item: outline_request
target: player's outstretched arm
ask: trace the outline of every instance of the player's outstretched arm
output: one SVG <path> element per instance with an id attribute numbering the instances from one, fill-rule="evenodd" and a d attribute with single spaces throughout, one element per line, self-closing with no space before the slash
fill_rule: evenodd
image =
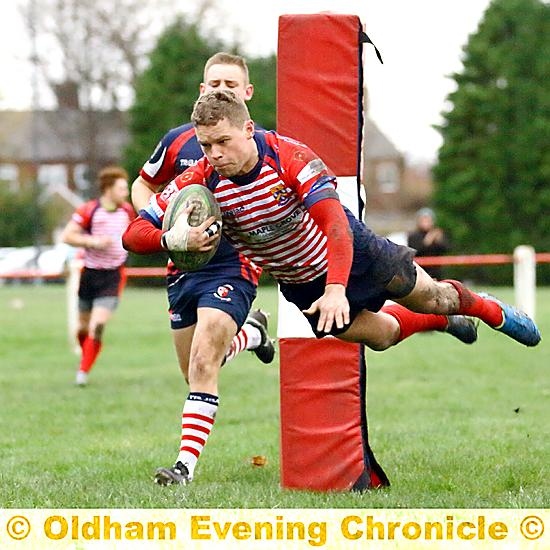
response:
<path id="1" fill-rule="evenodd" d="M 307 316 L 317 312 L 320 313 L 317 331 L 329 333 L 335 324 L 340 330 L 344 325 L 349 323 L 349 305 L 345 292 L 353 259 L 353 239 L 346 215 L 339 201 L 333 198 L 324 198 L 310 206 L 308 210 L 316 223 L 326 236 L 327 240 L 327 257 L 328 265 L 325 292 L 321 298 L 314 302 L 308 310 L 304 311 Z"/>
<path id="2" fill-rule="evenodd" d="M 130 223 L 122 237 L 122 242 L 125 249 L 138 254 L 151 254 L 166 250 L 181 251 L 194 251 L 205 252 L 211 250 L 220 237 L 220 227 L 215 217 L 210 217 L 197 227 L 190 227 L 187 221 L 192 206 L 180 215 L 174 225 L 169 231 L 165 232 L 155 226 L 147 217 L 139 216 Z"/>

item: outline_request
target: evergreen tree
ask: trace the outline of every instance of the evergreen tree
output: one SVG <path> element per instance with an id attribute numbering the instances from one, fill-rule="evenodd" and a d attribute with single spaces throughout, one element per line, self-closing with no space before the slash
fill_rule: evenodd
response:
<path id="1" fill-rule="evenodd" d="M 136 80 L 135 101 L 129 113 L 129 127 L 130 139 L 125 151 L 124 165 L 133 179 L 139 172 L 144 163 L 150 156 L 161 137 L 170 129 L 182 124 L 189 122 L 194 103 L 198 96 L 200 83 L 203 79 L 203 71 L 206 60 L 216 52 L 221 51 L 236 53 L 235 49 L 220 42 L 204 38 L 196 23 L 187 23 L 181 18 L 163 32 L 150 56 L 149 66 Z M 256 122 L 267 129 L 275 128 L 276 59 L 274 55 L 266 58 L 248 59 L 250 77 L 255 86 L 255 94 L 250 103 L 251 115 Z M 166 262 L 165 254 L 138 256 L 131 254 L 130 265 L 161 265 Z"/>
<path id="2" fill-rule="evenodd" d="M 125 153 L 125 165 L 130 174 L 137 175 L 144 163 L 150 156 L 159 140 L 168 130 L 189 121 L 193 106 L 198 94 L 198 87 L 203 78 L 203 69 L 205 60 L 222 48 L 220 43 L 206 40 L 200 33 L 196 24 L 191 24 L 179 19 L 162 34 L 150 56 L 149 67 L 136 79 L 135 101 L 130 111 L 129 129 L 130 133 L 130 141 Z"/>
<path id="3" fill-rule="evenodd" d="M 0 210 L 2 214 L 0 218 L 0 234 L 2 238 L 1 246 L 6 247 L 29 246 L 42 243 L 47 229 L 52 229 L 51 227 L 45 228 L 46 213 L 36 187 L 14 191 L 9 190 L 4 184 L 0 189 Z"/>
<path id="4" fill-rule="evenodd" d="M 198 96 L 199 83 L 203 81 L 203 71 L 205 62 L 210 56 L 219 51 L 237 52 L 231 47 L 210 39 L 205 39 L 196 23 L 188 23 L 180 19 L 164 31 L 151 54 L 149 66 L 137 79 L 135 91 L 135 102 L 131 109 L 129 122 L 130 140 L 125 152 L 125 165 L 130 174 L 138 174 L 145 161 L 151 154 L 159 139 L 170 129 L 189 121 L 194 103 Z M 250 103 L 251 116 L 261 125 L 269 130 L 275 127 L 276 59 L 274 55 L 266 58 L 248 59 L 250 77 L 255 86 L 255 94 Z"/>
<path id="5" fill-rule="evenodd" d="M 129 112 L 129 127 L 130 139 L 124 154 L 124 164 L 130 175 L 131 181 L 137 175 L 145 162 L 150 156 L 162 136 L 170 129 L 189 121 L 194 103 L 198 95 L 198 87 L 203 78 L 203 69 L 205 60 L 222 48 L 220 43 L 205 40 L 196 24 L 190 24 L 179 18 L 163 32 L 151 54 L 148 68 L 136 79 L 135 94 L 135 101 Z M 130 254 L 129 265 L 164 265 L 167 259 L 165 254 L 159 253 L 154 255 L 142 256 Z"/>
<path id="6" fill-rule="evenodd" d="M 257 124 L 268 130 L 276 130 L 276 54 L 267 57 L 251 58 L 247 58 L 250 79 L 254 86 L 254 93 L 253 97 L 249 102 L 249 108 L 251 116 Z"/>
<path id="7" fill-rule="evenodd" d="M 541 0 L 492 0 L 477 30 L 464 48 L 463 71 L 453 76 L 458 88 L 448 96 L 451 108 L 444 116 L 444 122 L 439 129 L 444 139 L 434 171 L 436 185 L 435 202 L 442 224 L 450 231 L 456 252 L 475 253 L 510 252 L 519 244 L 531 244 L 539 251 L 550 251 L 550 86 L 550 6 Z"/>

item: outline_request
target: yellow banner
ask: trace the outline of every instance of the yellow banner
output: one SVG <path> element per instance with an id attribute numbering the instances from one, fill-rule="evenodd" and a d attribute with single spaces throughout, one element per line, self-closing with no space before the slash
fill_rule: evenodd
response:
<path id="1" fill-rule="evenodd" d="M 549 549 L 550 541 L 550 510 L 472 509 L 338 509 L 334 510 L 314 509 L 207 509 L 201 510 L 145 509 L 88 510 L 54 509 L 29 510 L 0 509 L 0 548 L 14 550 L 36 549 L 75 550 L 122 549 L 126 550 L 150 548 L 169 549 L 289 549 L 420 548 L 448 548 Z"/>

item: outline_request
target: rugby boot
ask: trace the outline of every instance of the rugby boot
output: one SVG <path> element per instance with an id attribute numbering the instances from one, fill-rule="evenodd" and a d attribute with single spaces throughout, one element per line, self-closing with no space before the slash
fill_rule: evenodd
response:
<path id="1" fill-rule="evenodd" d="M 155 483 L 164 486 L 175 484 L 186 485 L 193 481 L 189 474 L 188 467 L 179 461 L 171 468 L 157 468 L 154 479 Z"/>
<path id="2" fill-rule="evenodd" d="M 461 315 L 447 315 L 448 323 L 445 331 L 458 339 L 465 344 L 473 344 L 477 339 L 477 326 L 473 319 L 469 317 Z"/>
<path id="3" fill-rule="evenodd" d="M 82 387 L 86 386 L 88 382 L 88 373 L 84 371 L 80 370 L 78 370 L 76 374 L 76 378 L 75 383 L 77 386 Z"/>
<path id="4" fill-rule="evenodd" d="M 274 358 L 275 352 L 274 344 L 267 331 L 268 325 L 268 315 L 269 314 L 259 309 L 257 309 L 250 312 L 245 322 L 246 323 L 258 329 L 261 336 L 261 342 L 259 346 L 251 350 L 258 358 L 263 363 L 268 364 L 272 362 Z"/>
<path id="5" fill-rule="evenodd" d="M 513 306 L 505 303 L 493 296 L 486 293 L 480 292 L 479 295 L 488 300 L 495 302 L 501 308 L 503 315 L 503 320 L 502 324 L 496 327 L 490 327 L 495 330 L 503 333 L 520 343 L 530 347 L 536 346 L 541 340 L 541 335 L 539 330 L 534 322 L 527 314 Z"/>

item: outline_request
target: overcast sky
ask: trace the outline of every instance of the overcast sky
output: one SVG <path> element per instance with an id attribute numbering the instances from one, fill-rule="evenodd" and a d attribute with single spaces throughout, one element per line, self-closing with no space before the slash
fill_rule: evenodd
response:
<path id="1" fill-rule="evenodd" d="M 371 47 L 365 49 L 365 78 L 370 98 L 370 116 L 403 153 L 411 160 L 433 160 L 441 142 L 439 135 L 430 125 L 440 123 L 440 113 L 444 109 L 446 96 L 454 87 L 447 75 L 460 70 L 462 49 L 471 33 L 475 31 L 490 0 L 370 0 L 215 0 L 219 19 L 224 21 L 223 33 L 228 37 L 237 37 L 248 55 L 262 55 L 277 51 L 278 16 L 287 13 L 310 13 L 328 11 L 358 15 L 365 26 L 367 32 L 382 53 L 385 65 L 380 65 Z M 17 3 L 23 0 L 0 0 L 0 108 L 27 108 L 30 104 L 30 72 L 25 65 L 26 45 L 23 28 L 18 16 Z M 194 0 L 175 0 L 174 5 L 193 6 Z"/>

